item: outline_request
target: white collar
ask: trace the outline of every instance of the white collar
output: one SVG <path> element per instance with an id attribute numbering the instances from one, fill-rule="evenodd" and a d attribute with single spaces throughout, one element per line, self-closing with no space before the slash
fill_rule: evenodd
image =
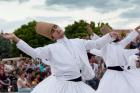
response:
<path id="1" fill-rule="evenodd" d="M 69 39 L 65 36 L 62 38 L 57 40 L 57 42 L 65 42 Z"/>

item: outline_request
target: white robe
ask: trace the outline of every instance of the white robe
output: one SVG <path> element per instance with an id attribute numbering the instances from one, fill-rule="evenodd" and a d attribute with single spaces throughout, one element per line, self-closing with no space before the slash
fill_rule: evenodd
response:
<path id="1" fill-rule="evenodd" d="M 96 34 L 94 32 L 93 35 L 90 36 L 91 41 L 92 40 L 96 40 L 100 38 L 101 37 Z"/>
<path id="2" fill-rule="evenodd" d="M 47 61 L 42 61 L 44 62 L 48 62 L 48 63 L 50 66 L 52 71 L 52 75 L 48 78 L 44 80 L 39 84 L 38 84 L 32 92 L 33 93 L 94 93 L 94 90 L 92 89 L 82 82 L 78 82 L 66 81 L 68 80 L 77 78 L 81 76 L 82 76 L 83 79 L 90 79 L 94 77 L 95 76 L 94 72 L 90 66 L 86 51 L 91 49 L 94 48 L 101 49 L 105 44 L 110 42 L 114 40 L 114 39 L 109 36 L 111 35 L 105 35 L 105 36 L 95 41 L 91 40 L 73 39 L 68 40 L 67 38 L 64 38 L 57 41 L 56 43 L 52 44 L 42 47 L 35 49 L 34 49 L 27 44 L 23 41 L 21 40 L 17 43 L 17 47 L 22 51 L 34 58 L 39 58 L 43 60 L 49 60 Z M 80 70 L 82 70 L 82 73 L 80 73 Z"/>
<path id="3" fill-rule="evenodd" d="M 138 60 L 138 56 L 135 55 L 138 53 L 139 53 L 139 49 L 125 49 L 124 51 L 125 53 L 124 54 L 126 58 L 128 66 L 131 66 L 132 68 L 136 68 L 136 61 Z"/>
<path id="4" fill-rule="evenodd" d="M 133 69 L 129 70 L 125 69 L 124 71 L 119 71 L 111 70 L 107 69 L 107 70 L 102 78 L 98 88 L 97 93 L 140 93 L 140 70 L 138 69 Z M 126 66 L 131 65 L 128 62 L 128 57 L 134 53 L 139 52 L 137 49 L 133 51 L 131 51 L 124 49 L 128 43 L 129 44 L 137 35 L 138 37 L 138 33 L 135 31 L 133 31 L 124 39 L 118 43 L 114 43 L 108 44 L 103 48 L 100 51 L 96 50 L 98 55 L 102 56 L 104 60 L 107 67 L 118 66 Z M 90 52 L 94 53 L 96 52 L 92 51 Z M 129 54 L 126 54 L 127 53 Z"/>
<path id="5" fill-rule="evenodd" d="M 137 59 L 135 55 L 135 58 L 131 58 L 136 54 L 139 53 L 139 49 L 123 49 L 122 52 L 123 52 L 123 56 L 125 59 L 127 66 L 131 66 L 136 67 L 136 62 L 135 64 L 134 60 L 138 60 L 138 57 Z M 102 50 L 95 49 L 91 49 L 93 50 L 90 50 L 90 53 L 95 55 L 98 56 L 102 57 L 103 55 L 102 54 Z M 122 48 L 120 47 L 119 46 L 119 45 L 114 43 L 110 43 L 112 44 L 112 47 L 119 48 Z M 117 47 L 117 46 L 118 46 L 119 47 Z"/>
<path id="6" fill-rule="evenodd" d="M 128 59 L 128 63 L 133 67 L 137 68 L 137 63 L 136 63 L 139 59 L 137 55 L 135 54 L 131 55 Z"/>

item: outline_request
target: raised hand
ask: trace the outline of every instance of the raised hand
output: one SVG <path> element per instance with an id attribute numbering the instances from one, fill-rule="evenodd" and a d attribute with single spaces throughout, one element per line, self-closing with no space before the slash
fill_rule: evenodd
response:
<path id="1" fill-rule="evenodd" d="M 18 42 L 20 40 L 15 34 L 11 33 L 6 33 L 2 35 L 3 38 L 16 42 Z"/>
<path id="2" fill-rule="evenodd" d="M 140 34 L 140 25 L 136 27 L 135 30 L 139 32 Z"/>
<path id="3" fill-rule="evenodd" d="M 111 34 L 109 35 L 115 39 L 117 39 L 119 37 L 119 33 L 117 32 L 112 32 L 108 33 Z"/>

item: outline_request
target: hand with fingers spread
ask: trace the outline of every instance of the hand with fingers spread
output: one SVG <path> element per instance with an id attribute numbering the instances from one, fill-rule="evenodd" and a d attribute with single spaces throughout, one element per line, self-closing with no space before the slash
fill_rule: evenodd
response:
<path id="1" fill-rule="evenodd" d="M 119 33 L 117 32 L 111 32 L 109 33 L 111 37 L 114 37 L 112 38 L 117 39 L 119 35 Z"/>
<path id="2" fill-rule="evenodd" d="M 11 40 L 17 43 L 20 39 L 14 34 L 12 33 L 6 33 L 2 35 L 2 37 L 8 40 Z"/>
<path id="3" fill-rule="evenodd" d="M 140 33 L 140 25 L 136 27 L 135 30 L 139 33 Z"/>

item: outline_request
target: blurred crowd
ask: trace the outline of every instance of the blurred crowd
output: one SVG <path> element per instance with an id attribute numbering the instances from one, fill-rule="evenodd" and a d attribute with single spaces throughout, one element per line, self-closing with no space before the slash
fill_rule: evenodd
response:
<path id="1" fill-rule="evenodd" d="M 21 58 L 21 59 L 14 61 L 16 60 L 1 61 L 0 64 L 0 92 L 6 92 L 10 91 L 14 92 L 27 91 L 31 91 L 33 87 L 34 87 L 45 78 L 49 76 L 51 74 L 50 69 L 50 67 L 49 66 L 42 63 L 43 62 L 38 62 L 33 60 L 29 58 Z"/>

